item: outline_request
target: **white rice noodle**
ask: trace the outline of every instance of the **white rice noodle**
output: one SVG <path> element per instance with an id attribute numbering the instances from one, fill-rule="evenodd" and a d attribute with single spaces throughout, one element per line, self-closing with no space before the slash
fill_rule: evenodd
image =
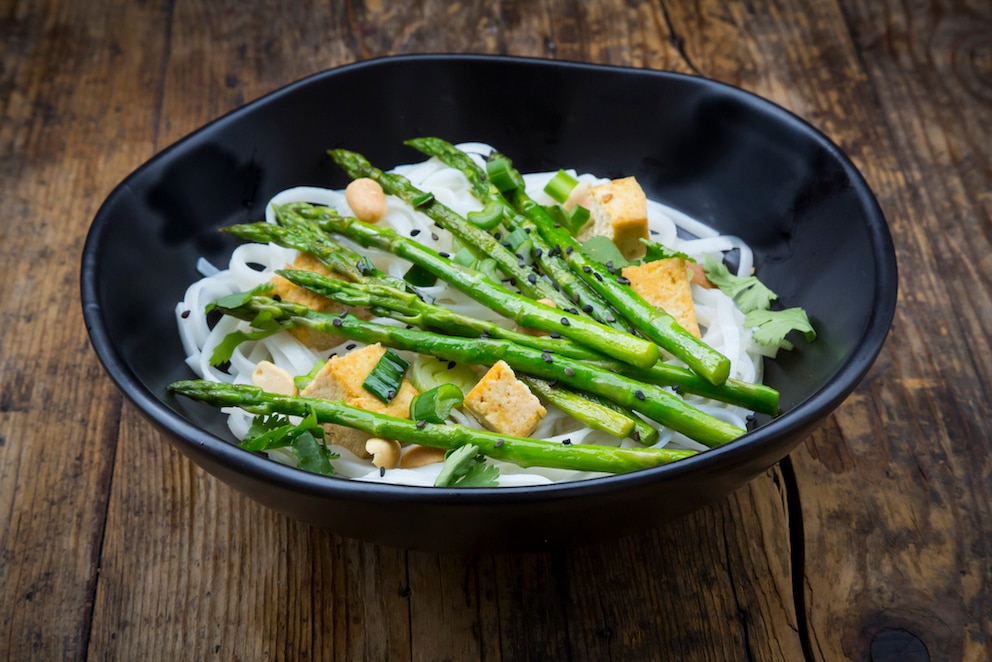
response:
<path id="1" fill-rule="evenodd" d="M 190 286 L 175 312 L 188 366 L 202 379 L 247 384 L 258 361 L 269 360 L 293 374 L 307 374 L 316 362 L 347 351 L 358 343 L 347 342 L 324 352 L 313 352 L 288 332 L 240 344 L 224 371 L 210 365 L 210 355 L 226 335 L 236 330 L 249 331 L 247 323 L 225 317 L 218 321 L 208 320 L 203 308 L 209 303 L 229 294 L 246 291 L 272 278 L 274 271 L 294 261 L 297 252 L 273 245 L 245 244 L 235 250 L 226 269 L 220 269 L 201 259 L 197 268 L 203 277 Z M 728 297 L 717 290 L 693 286 L 693 297 L 704 340 L 731 360 L 731 377 L 754 383 L 762 379 L 762 353 L 743 324 L 743 315 Z M 674 209 L 655 201 L 648 201 L 648 219 L 653 239 L 702 261 L 707 256 L 720 260 L 726 252 L 736 251 L 739 275 L 749 274 L 753 266 L 752 251 L 738 238 L 724 235 Z M 459 213 L 480 209 L 463 174 L 433 158 L 420 163 L 400 166 L 394 169 Z M 332 446 L 340 457 L 334 461 L 336 475 L 351 479 L 414 485 L 432 485 L 441 465 L 386 471 L 384 475 L 366 459 L 358 458 L 344 448 Z M 387 213 L 379 223 L 434 249 L 452 251 L 452 235 L 436 226 L 431 219 L 387 195 Z M 587 428 L 553 406 L 532 436 L 554 442 L 639 446 L 629 438 L 620 442 L 607 434 Z M 500 469 L 500 486 L 532 485 L 592 478 L 600 474 L 542 468 L 521 468 L 507 462 L 495 462 Z M 272 206 L 292 202 L 308 202 L 331 207 L 344 214 L 350 214 L 343 192 L 313 187 L 296 187 L 277 194 L 265 211 L 266 221 L 275 222 Z M 513 323 L 440 281 L 435 287 L 421 288 L 441 305 L 464 314 L 512 327 Z M 751 411 L 690 395 L 685 398 L 703 411 L 744 428 Z M 382 251 L 364 249 L 343 238 L 341 242 L 369 257 L 379 269 L 402 278 L 411 264 Z M 701 444 L 654 424 L 661 432 L 657 446 L 706 450 Z M 225 409 L 231 434 L 240 439 L 247 433 L 252 416 L 236 408 Z M 551 202 L 541 189 L 555 172 L 524 175 L 528 193 L 541 203 Z M 466 143 L 459 146 L 481 164 L 493 148 L 480 143 Z M 271 459 L 295 466 L 295 458 L 287 448 L 269 452 Z M 456 410 L 452 417 L 453 422 L 481 429 L 481 425 L 471 416 Z M 606 180 L 588 174 L 571 172 L 577 179 L 595 184 Z M 393 320 L 376 320 L 397 325 Z"/>

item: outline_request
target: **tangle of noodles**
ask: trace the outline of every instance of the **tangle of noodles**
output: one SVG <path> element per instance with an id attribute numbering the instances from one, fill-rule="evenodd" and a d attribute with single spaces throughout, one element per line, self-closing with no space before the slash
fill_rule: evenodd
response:
<path id="1" fill-rule="evenodd" d="M 175 309 L 187 365 L 202 379 L 247 384 L 258 361 L 269 360 L 294 375 L 307 374 L 318 360 L 346 353 L 358 345 L 350 340 L 321 353 L 311 350 L 286 331 L 260 341 L 244 342 L 235 352 L 226 371 L 211 366 L 208 360 L 217 344 L 231 331 L 249 328 L 247 323 L 226 316 L 214 324 L 203 311 L 208 303 L 231 293 L 246 291 L 266 281 L 296 258 L 296 251 L 272 245 L 244 244 L 235 249 L 227 266 L 222 269 L 202 259 L 197 266 L 202 278 L 191 285 Z M 751 331 L 743 326 L 743 315 L 725 293 L 692 284 L 692 293 L 703 340 L 731 360 L 731 377 L 750 382 L 761 382 L 763 349 L 751 340 Z M 731 251 L 737 262 L 736 274 L 749 276 L 754 262 L 749 247 L 737 237 L 721 235 L 709 227 L 673 209 L 648 200 L 648 221 L 651 238 L 703 262 L 707 256 L 720 260 Z M 417 164 L 399 166 L 393 169 L 461 215 L 481 208 L 462 173 L 433 158 Z M 361 480 L 432 486 L 441 464 L 411 469 L 392 468 L 383 474 L 367 460 L 331 443 L 333 450 L 341 456 L 333 462 L 336 476 Z M 417 228 L 419 241 L 439 251 L 451 251 L 452 236 L 399 200 L 387 195 L 387 213 L 380 223 L 407 237 Z M 547 414 L 531 437 L 560 442 L 639 446 L 630 439 L 620 441 L 603 432 L 592 430 L 550 405 Z M 525 468 L 499 461 L 501 486 L 529 485 L 589 478 L 597 474 L 537 467 Z M 273 222 L 272 205 L 306 201 L 331 207 L 350 216 L 343 192 L 306 186 L 280 192 L 267 205 L 266 220 Z M 512 326 L 511 322 L 440 281 L 434 288 L 424 288 L 441 305 L 474 317 Z M 743 428 L 752 411 L 687 394 L 686 400 L 700 409 Z M 339 240 L 369 257 L 380 270 L 402 279 L 410 264 L 381 250 L 361 248 L 345 239 Z M 544 205 L 553 202 L 542 190 L 554 172 L 524 175 L 528 194 Z M 231 434 L 242 440 L 253 416 L 237 408 L 226 408 Z M 705 446 L 660 427 L 661 435 L 656 446 L 705 450 Z M 493 148 L 479 142 L 458 145 L 481 163 Z M 289 450 L 281 449 L 268 452 L 271 459 L 295 466 L 295 458 Z M 478 429 L 482 427 L 472 416 L 455 409 L 452 420 Z M 570 171 L 580 182 L 601 183 L 603 179 Z M 374 321 L 396 324 L 391 319 L 379 318 Z"/>

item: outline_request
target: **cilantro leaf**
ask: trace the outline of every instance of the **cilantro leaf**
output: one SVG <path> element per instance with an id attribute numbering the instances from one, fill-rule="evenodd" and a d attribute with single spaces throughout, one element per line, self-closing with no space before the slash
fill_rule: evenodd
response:
<path id="1" fill-rule="evenodd" d="M 339 456 L 328 449 L 325 443 L 318 441 L 313 432 L 308 429 L 293 439 L 291 447 L 297 460 L 297 467 L 302 470 L 323 475 L 334 475 L 334 470 L 330 460 Z"/>
<path id="2" fill-rule="evenodd" d="M 243 450 L 262 451 L 289 447 L 296 458 L 298 468 L 307 471 L 324 475 L 334 475 L 334 468 L 330 461 L 339 456 L 327 447 L 324 430 L 317 420 L 314 412 L 310 411 L 299 424 L 294 424 L 285 415 L 275 414 L 255 416 L 240 446 Z"/>
<path id="3" fill-rule="evenodd" d="M 236 292 L 218 299 L 210 303 L 205 307 L 205 311 L 209 313 L 217 307 L 229 309 L 234 309 L 249 303 L 254 296 L 265 294 L 272 291 L 275 286 L 271 281 L 266 281 L 248 291 L 242 292 Z"/>
<path id="4" fill-rule="evenodd" d="M 478 447 L 474 444 L 467 444 L 446 453 L 444 464 L 434 484 L 437 487 L 485 487 L 496 486 L 500 470 L 494 465 L 487 463 L 485 456 L 478 454 Z"/>
<path id="5" fill-rule="evenodd" d="M 589 258 L 604 265 L 609 265 L 616 269 L 620 269 L 637 263 L 625 259 L 619 249 L 612 240 L 605 236 L 597 235 L 590 238 L 581 244 L 582 251 Z"/>
<path id="6" fill-rule="evenodd" d="M 641 241 L 646 247 L 646 251 L 645 255 L 642 259 L 642 263 L 646 263 L 659 260 L 673 258 L 681 258 L 689 262 L 696 262 L 696 260 L 683 252 L 676 251 L 659 242 L 642 238 Z"/>
<path id="7" fill-rule="evenodd" d="M 777 299 L 778 295 L 764 285 L 754 276 L 741 277 L 731 274 L 724 263 L 707 258 L 704 267 L 708 279 L 722 291 L 733 299 L 741 310 L 746 314 L 752 311 L 769 309 L 772 301 Z"/>
<path id="8" fill-rule="evenodd" d="M 786 339 L 787 334 L 794 330 L 802 332 L 809 343 L 816 339 L 816 333 L 811 324 L 805 311 L 801 308 L 796 307 L 777 311 L 767 310 L 753 310 L 745 315 L 745 326 L 754 328 L 752 338 L 760 344 L 768 346 L 778 346 L 788 350 L 793 348 L 792 343 Z"/>
<path id="9" fill-rule="evenodd" d="M 266 330 L 249 331 L 236 330 L 226 335 L 222 340 L 214 349 L 210 358 L 210 364 L 213 366 L 219 366 L 230 360 L 237 347 L 242 343 L 248 341 L 255 341 L 264 339 L 277 333 L 282 330 L 280 326 Z"/>

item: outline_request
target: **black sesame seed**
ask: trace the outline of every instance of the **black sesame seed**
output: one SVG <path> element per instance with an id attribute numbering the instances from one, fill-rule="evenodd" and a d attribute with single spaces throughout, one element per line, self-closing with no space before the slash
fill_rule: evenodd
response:
<path id="1" fill-rule="evenodd" d="M 556 331 L 553 331 L 549 333 L 549 337 L 557 339 L 561 337 L 560 333 Z"/>
<path id="2" fill-rule="evenodd" d="M 530 273 L 527 278 L 528 280 L 531 284 L 535 284 L 537 280 L 536 274 Z"/>
<path id="3" fill-rule="evenodd" d="M 343 323 L 340 318 L 334 318 L 332 321 L 333 326 L 338 327 L 342 327 Z"/>
<path id="4" fill-rule="evenodd" d="M 387 399 L 391 400 L 395 398 L 397 394 L 396 390 L 392 389 L 390 389 L 387 393 Z"/>
<path id="5" fill-rule="evenodd" d="M 566 254 L 570 254 L 573 252 L 574 248 L 574 247 L 570 245 L 566 249 Z"/>
<path id="6" fill-rule="evenodd" d="M 616 322 L 616 318 L 612 315 L 611 315 L 609 316 L 608 316 L 606 321 L 611 324 Z"/>
<path id="7" fill-rule="evenodd" d="M 640 442 L 641 440 L 641 435 L 639 431 L 638 430 L 634 430 L 631 435 L 631 436 L 634 441 Z"/>
<path id="8" fill-rule="evenodd" d="M 432 231 L 431 236 L 432 240 L 437 241 L 439 238 L 437 234 L 433 232 Z"/>
<path id="9" fill-rule="evenodd" d="M 415 425 L 419 429 L 423 429 L 426 425 L 426 421 L 424 420 L 418 420 Z"/>
<path id="10" fill-rule="evenodd" d="M 566 438 L 562 440 L 562 444 L 565 445 L 570 445 L 571 443 L 571 442 L 570 438 Z"/>
<path id="11" fill-rule="evenodd" d="M 546 352 L 542 352 L 541 356 L 543 360 L 547 363 L 552 363 L 552 357 Z"/>
<path id="12" fill-rule="evenodd" d="M 410 235 L 411 237 L 415 237 L 419 235 L 422 231 L 419 229 L 415 229 L 411 230 Z"/>
<path id="13" fill-rule="evenodd" d="M 574 369 L 570 367 L 566 367 L 564 370 L 565 374 L 570 377 L 574 376 Z"/>
<path id="14" fill-rule="evenodd" d="M 504 443 L 505 443 L 503 439 L 497 439 L 494 443 L 494 447 L 498 448 L 504 445 Z"/>
<path id="15" fill-rule="evenodd" d="M 564 309 L 565 311 L 570 313 L 574 315 L 578 315 L 579 312 L 577 308 L 571 307 L 573 308 L 568 308 Z"/>
<path id="16" fill-rule="evenodd" d="M 502 236 L 502 233 L 498 231 L 493 234 L 493 235 L 496 240 L 500 240 Z"/>
<path id="17" fill-rule="evenodd" d="M 587 304 L 582 307 L 582 311 L 586 313 L 591 313 L 593 309 L 592 305 Z"/>
<path id="18" fill-rule="evenodd" d="M 190 310 L 185 310 L 181 313 L 181 317 L 184 319 L 188 318 L 190 316 L 191 312 Z"/>
<path id="19" fill-rule="evenodd" d="M 348 350 L 352 350 L 357 346 L 355 343 L 351 343 L 346 346 L 347 351 Z"/>
<path id="20" fill-rule="evenodd" d="M 603 280 L 602 276 L 597 272 L 593 272 L 593 274 L 596 278 L 598 281 L 602 282 Z"/>
<path id="21" fill-rule="evenodd" d="M 535 248 L 533 252 L 533 257 L 537 259 L 541 258 L 543 254 L 543 250 L 540 248 Z"/>
<path id="22" fill-rule="evenodd" d="M 380 477 L 384 477 L 386 470 L 385 466 L 381 466 L 379 469 L 379 473 Z"/>
<path id="23" fill-rule="evenodd" d="M 636 390 L 635 392 L 635 396 L 638 400 L 643 401 L 645 400 L 645 395 L 642 390 Z"/>
<path id="24" fill-rule="evenodd" d="M 281 296 L 278 294 L 273 294 L 272 299 L 277 302 L 282 301 Z"/>
<path id="25" fill-rule="evenodd" d="M 569 320 L 567 318 L 563 317 L 562 317 L 560 321 L 563 326 L 569 326 L 570 324 Z"/>
<path id="26" fill-rule="evenodd" d="M 558 386 L 557 385 L 559 380 L 555 379 L 550 382 L 549 381 L 549 386 L 552 387 Z"/>
<path id="27" fill-rule="evenodd" d="M 455 361 L 449 361 L 448 365 L 447 366 L 449 370 L 454 368 L 457 365 Z"/>
<path id="28" fill-rule="evenodd" d="M 616 278 L 617 282 L 623 285 L 629 285 L 631 281 L 627 278 L 623 276 L 620 276 Z"/>
<path id="29" fill-rule="evenodd" d="M 445 258 L 446 258 L 450 257 L 449 253 L 441 251 L 441 252 L 438 253 L 440 257 Z"/>
<path id="30" fill-rule="evenodd" d="M 592 270 L 590 266 L 586 265 L 585 264 L 582 268 L 583 272 L 586 273 L 590 273 Z"/>

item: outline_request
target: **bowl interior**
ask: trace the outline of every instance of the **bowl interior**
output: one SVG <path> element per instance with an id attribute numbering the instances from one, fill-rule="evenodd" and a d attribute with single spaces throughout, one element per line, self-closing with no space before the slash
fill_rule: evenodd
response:
<path id="1" fill-rule="evenodd" d="M 604 176 L 637 176 L 648 195 L 748 242 L 754 249 L 758 275 L 790 306 L 804 306 L 819 331 L 819 339 L 766 363 L 766 382 L 780 390 L 785 414 L 734 445 L 778 443 L 772 463 L 789 450 L 782 440 L 809 427 L 835 407 L 865 373 L 882 345 L 894 310 L 896 281 L 895 260 L 886 224 L 869 190 L 852 164 L 822 135 L 781 108 L 737 89 L 698 78 L 659 72 L 485 56 L 412 56 L 370 61 L 326 72 L 291 85 L 226 116 L 162 152 L 115 189 L 97 215 L 83 254 L 83 304 L 94 347 L 116 381 L 155 421 L 174 431 L 200 428 L 220 439 L 231 439 L 220 414 L 209 408 L 166 398 L 163 390 L 170 381 L 189 377 L 174 320 L 174 307 L 196 275 L 195 264 L 200 256 L 222 266 L 237 242 L 215 231 L 221 226 L 260 219 L 266 202 L 281 189 L 301 185 L 342 187 L 347 181 L 325 155 L 325 149 L 341 146 L 365 153 L 373 163 L 388 167 L 422 158 L 401 142 L 415 136 L 437 135 L 451 141 L 485 141 L 511 157 L 522 172 L 570 167 Z M 658 469 L 656 479 L 673 466 Z"/>

